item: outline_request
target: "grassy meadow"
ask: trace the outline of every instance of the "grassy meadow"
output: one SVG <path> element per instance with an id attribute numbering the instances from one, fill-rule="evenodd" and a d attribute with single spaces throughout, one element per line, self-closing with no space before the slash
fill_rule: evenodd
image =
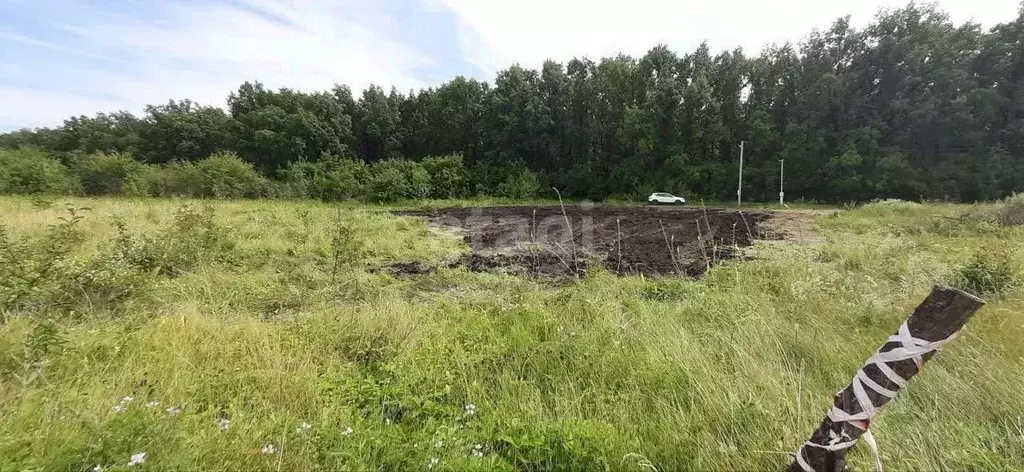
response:
<path id="1" fill-rule="evenodd" d="M 888 470 L 1024 470 L 1024 289 L 1012 281 L 1024 279 L 1024 226 L 1006 226 L 970 216 L 994 210 L 994 204 L 977 206 L 886 202 L 818 214 L 797 241 L 764 241 L 749 249 L 753 259 L 723 263 L 700 279 L 622 277 L 598 270 L 579 280 L 552 281 L 444 268 L 427 275 L 399 278 L 377 267 L 389 261 L 443 261 L 468 251 L 460 239 L 440 235 L 418 220 L 394 216 L 379 206 L 275 201 L 204 201 L 2 197 L 0 209 L 0 471 L 179 470 L 628 470 L 778 470 L 820 422 L 835 393 L 937 283 L 969 282 L 993 292 L 961 337 L 937 356 L 873 425 Z M 861 444 L 850 457 L 854 470 L 874 469 Z"/>

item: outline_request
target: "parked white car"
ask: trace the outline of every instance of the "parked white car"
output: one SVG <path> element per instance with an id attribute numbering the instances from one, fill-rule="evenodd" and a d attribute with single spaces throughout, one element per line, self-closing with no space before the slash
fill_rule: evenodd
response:
<path id="1" fill-rule="evenodd" d="M 686 200 L 682 197 L 675 196 L 671 194 L 667 193 L 652 193 L 648 198 L 648 203 L 673 204 L 685 204 Z"/>

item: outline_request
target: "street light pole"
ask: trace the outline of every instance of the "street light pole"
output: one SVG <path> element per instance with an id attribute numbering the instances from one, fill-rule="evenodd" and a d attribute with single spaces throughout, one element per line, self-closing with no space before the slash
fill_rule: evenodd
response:
<path id="1" fill-rule="evenodd" d="M 779 201 L 780 205 L 784 205 L 784 157 L 780 161 L 780 180 Z"/>
<path id="2" fill-rule="evenodd" d="M 743 161 L 744 145 L 744 141 L 741 141 L 740 148 L 740 154 L 739 173 L 737 195 L 737 205 L 741 207 L 742 201 L 742 193 L 743 171 Z"/>

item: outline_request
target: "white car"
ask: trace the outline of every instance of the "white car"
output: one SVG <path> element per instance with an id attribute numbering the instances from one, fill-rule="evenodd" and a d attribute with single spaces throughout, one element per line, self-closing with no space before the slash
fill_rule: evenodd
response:
<path id="1" fill-rule="evenodd" d="M 686 200 L 682 197 L 678 197 L 668 193 L 652 193 L 648 198 L 648 203 L 663 204 L 685 204 Z"/>

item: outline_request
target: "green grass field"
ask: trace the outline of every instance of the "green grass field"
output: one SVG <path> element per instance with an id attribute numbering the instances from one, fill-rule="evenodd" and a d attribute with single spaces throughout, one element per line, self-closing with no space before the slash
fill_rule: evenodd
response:
<path id="1" fill-rule="evenodd" d="M 777 470 L 818 424 L 839 389 L 936 284 L 952 282 L 978 257 L 1004 277 L 1024 278 L 1024 226 L 1002 226 L 960 216 L 992 207 L 882 203 L 815 216 L 813 233 L 796 241 L 761 242 L 752 248 L 753 260 L 721 264 L 700 279 L 621 277 L 595 270 L 584 279 L 554 282 L 450 268 L 410 279 L 371 269 L 394 260 L 439 261 L 469 251 L 460 240 L 438 236 L 417 220 L 392 216 L 384 207 L 272 201 L 205 202 L 165 200 L 0 198 L 0 265 L 0 454 L 0 471 L 128 470 L 132 454 L 146 454 L 131 470 Z M 888 470 L 1024 470 L 1024 289 L 1001 283 L 1002 296 L 992 297 L 959 339 L 935 358 L 873 425 Z M 850 457 L 855 470 L 872 470 L 874 465 L 861 444 Z M 63 202 L 85 208 L 72 220 Z"/>

